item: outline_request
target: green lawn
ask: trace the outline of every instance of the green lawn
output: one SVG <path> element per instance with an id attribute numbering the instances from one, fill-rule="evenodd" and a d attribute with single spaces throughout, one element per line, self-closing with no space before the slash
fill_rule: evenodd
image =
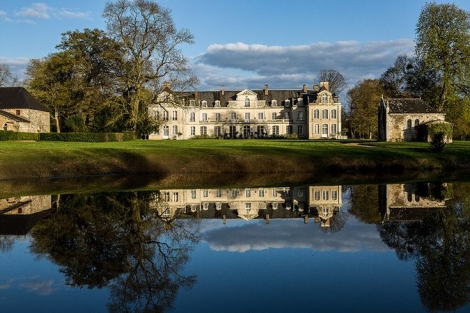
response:
<path id="1" fill-rule="evenodd" d="M 306 173 L 333 172 L 337 174 L 343 171 L 352 172 L 371 171 L 378 170 L 392 173 L 398 170 L 427 170 L 438 169 L 459 170 L 468 169 L 470 161 L 470 142 L 458 141 L 447 145 L 442 153 L 433 153 L 429 151 L 427 143 L 401 143 L 337 141 L 267 140 L 223 140 L 207 139 L 203 140 L 133 141 L 129 142 L 88 143 L 72 142 L 22 142 L 10 141 L 0 142 L 0 179 L 9 179 L 35 177 L 74 177 L 90 175 L 115 174 L 169 173 L 282 173 Z"/>

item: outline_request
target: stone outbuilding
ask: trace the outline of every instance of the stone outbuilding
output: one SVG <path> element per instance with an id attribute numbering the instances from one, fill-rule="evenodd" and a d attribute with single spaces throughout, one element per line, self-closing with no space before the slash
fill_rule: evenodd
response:
<path id="1" fill-rule="evenodd" d="M 378 110 L 378 141 L 419 141 L 430 142 L 434 133 L 442 130 L 445 134 L 445 142 L 452 142 L 452 124 L 445 121 L 445 114 L 428 105 L 421 98 L 398 98 L 384 99 L 382 96 Z"/>
<path id="2" fill-rule="evenodd" d="M 20 132 L 39 133 L 50 133 L 50 110 L 41 104 L 23 87 L 0 87 L 0 130 Z"/>

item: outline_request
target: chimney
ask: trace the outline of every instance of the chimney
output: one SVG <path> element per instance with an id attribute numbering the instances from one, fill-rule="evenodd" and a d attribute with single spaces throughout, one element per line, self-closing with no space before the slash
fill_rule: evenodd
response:
<path id="1" fill-rule="evenodd" d="M 195 99 L 197 102 L 198 98 L 198 92 L 196 89 L 195 94 Z"/>
<path id="2" fill-rule="evenodd" d="M 221 95 L 224 95 L 225 93 L 225 87 L 223 84 L 221 87 Z"/>
<path id="3" fill-rule="evenodd" d="M 329 82 L 320 82 L 320 87 L 324 87 L 326 91 L 329 91 Z"/>
<path id="4" fill-rule="evenodd" d="M 302 91 L 303 93 L 307 93 L 307 85 L 305 84 L 303 84 Z"/>
<path id="5" fill-rule="evenodd" d="M 264 89 L 264 95 L 267 96 L 268 96 L 268 84 L 265 84 Z"/>
<path id="6" fill-rule="evenodd" d="M 319 90 L 319 86 L 317 85 L 313 85 L 313 90 L 314 92 L 318 92 Z"/>

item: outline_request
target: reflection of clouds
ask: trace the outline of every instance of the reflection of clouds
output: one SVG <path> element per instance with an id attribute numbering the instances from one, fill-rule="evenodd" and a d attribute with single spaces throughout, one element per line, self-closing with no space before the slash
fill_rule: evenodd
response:
<path id="1" fill-rule="evenodd" d="M 210 245 L 211 249 L 218 251 L 224 251 L 243 252 L 251 250 L 263 250 L 273 248 L 298 248 L 311 249 L 321 251 L 327 251 L 332 250 L 344 252 L 353 252 L 363 250 L 383 251 L 389 249 L 381 240 L 375 225 L 369 225 L 363 224 L 352 218 L 350 218 L 343 229 L 336 233 L 325 233 L 321 231 L 320 226 L 311 220 L 308 224 L 304 224 L 302 219 L 276 220 L 271 220 L 269 225 L 266 225 L 264 221 L 260 220 L 241 223 L 237 221 L 233 227 L 227 225 L 213 229 L 209 227 L 214 221 L 209 221 L 209 225 L 205 225 L 206 221 L 201 222 L 201 229 L 205 230 L 201 235 L 201 240 L 205 241 Z M 233 223 L 230 220 L 227 224 Z M 221 221 L 217 221 L 220 225 Z"/>
<path id="2" fill-rule="evenodd" d="M 9 289 L 12 287 L 12 284 L 8 282 L 9 283 L 0 283 L 0 290 L 4 290 Z"/>
<path id="3" fill-rule="evenodd" d="M 43 281 L 39 280 L 32 280 L 32 281 L 21 283 L 20 286 L 21 287 L 27 290 L 27 291 L 35 293 L 39 295 L 43 295 L 43 296 L 52 294 L 56 289 L 55 287 L 54 289 L 54 280 L 47 280 Z"/>

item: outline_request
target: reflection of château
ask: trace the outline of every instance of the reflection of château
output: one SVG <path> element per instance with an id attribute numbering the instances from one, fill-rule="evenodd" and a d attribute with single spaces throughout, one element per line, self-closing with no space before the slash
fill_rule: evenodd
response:
<path id="1" fill-rule="evenodd" d="M 432 195 L 430 183 L 418 183 L 416 184 L 401 184 L 379 185 L 379 211 L 382 218 L 382 222 L 393 221 L 399 221 L 403 222 L 420 220 L 428 214 L 430 210 L 433 210 L 446 208 L 445 202 L 446 198 L 440 198 Z M 447 188 L 447 184 L 438 186 L 441 188 Z"/>
<path id="2" fill-rule="evenodd" d="M 179 215 L 211 219 L 222 219 L 225 223 L 227 219 L 239 218 L 248 220 L 263 218 L 268 224 L 270 219 L 295 218 L 303 218 L 306 223 L 309 217 L 313 217 L 316 222 L 321 222 L 321 227 L 329 227 L 331 218 L 339 211 L 342 204 L 341 186 L 302 186 L 300 187 L 267 187 L 220 189 L 183 189 L 161 190 L 156 195 L 154 204 L 157 208 L 161 217 L 171 219 Z"/>
<path id="3" fill-rule="evenodd" d="M 0 234 L 7 235 L 26 235 L 32 227 L 50 211 L 51 207 L 51 195 L 39 195 L 37 196 L 23 196 L 0 199 Z"/>

